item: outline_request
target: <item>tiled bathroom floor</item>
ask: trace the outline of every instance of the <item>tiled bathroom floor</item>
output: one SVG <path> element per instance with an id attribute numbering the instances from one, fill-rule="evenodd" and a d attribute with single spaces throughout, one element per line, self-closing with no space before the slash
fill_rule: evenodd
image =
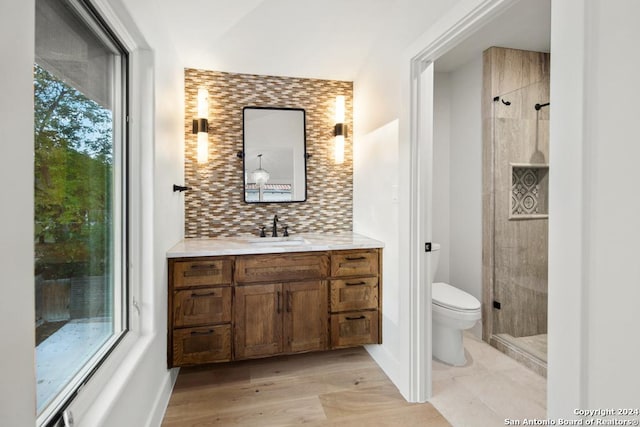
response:
<path id="1" fill-rule="evenodd" d="M 454 427 L 489 427 L 505 425 L 505 419 L 546 419 L 546 379 L 532 371 L 467 332 L 464 337 L 467 363 L 464 367 L 452 367 L 434 360 L 433 365 L 433 396 L 430 402 Z"/>

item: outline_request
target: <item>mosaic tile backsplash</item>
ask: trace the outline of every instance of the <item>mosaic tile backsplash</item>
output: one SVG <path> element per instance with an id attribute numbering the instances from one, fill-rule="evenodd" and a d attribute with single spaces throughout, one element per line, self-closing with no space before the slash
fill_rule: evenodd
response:
<path id="1" fill-rule="evenodd" d="M 193 189 L 185 193 L 185 238 L 233 236 L 239 234 L 258 234 L 260 225 L 270 230 L 271 220 L 276 213 L 280 219 L 280 226 L 288 225 L 290 234 L 305 232 L 327 232 L 348 231 L 352 229 L 352 201 L 353 179 L 352 144 L 352 108 L 353 82 L 229 73 L 185 68 L 185 184 Z M 307 162 L 307 202 L 248 204 L 244 202 L 243 181 L 243 162 L 236 154 L 243 149 L 243 130 L 242 109 L 247 106 L 302 108 L 306 110 L 306 137 L 307 153 L 311 155 Z M 192 121 L 197 115 L 197 92 L 200 87 L 207 88 L 209 96 L 209 162 L 201 166 L 196 161 L 197 139 L 192 133 Z M 337 95 L 345 95 L 346 111 L 345 121 L 349 131 L 345 140 L 345 162 L 335 165 L 333 158 L 335 99 Z"/>

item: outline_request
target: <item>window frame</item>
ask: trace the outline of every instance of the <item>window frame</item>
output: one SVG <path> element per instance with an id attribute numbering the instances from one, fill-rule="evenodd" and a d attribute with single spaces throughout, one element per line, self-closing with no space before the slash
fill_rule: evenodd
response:
<path id="1" fill-rule="evenodd" d="M 114 82 L 113 93 L 115 101 L 113 111 L 113 205 L 112 209 L 114 278 L 113 291 L 113 333 L 90 359 L 75 373 L 73 377 L 36 417 L 36 426 L 55 426 L 64 425 L 64 416 L 74 418 L 67 408 L 74 406 L 74 402 L 113 354 L 123 346 L 131 348 L 131 343 L 124 345 L 130 332 L 131 281 L 130 273 L 131 255 L 131 243 L 130 234 L 132 217 L 130 207 L 131 195 L 131 136 L 129 120 L 131 96 L 130 85 L 132 78 L 131 48 L 127 45 L 104 17 L 104 11 L 99 11 L 91 0 L 67 0 L 67 2 L 95 35 L 119 53 L 118 62 L 115 66 L 119 69 Z"/>

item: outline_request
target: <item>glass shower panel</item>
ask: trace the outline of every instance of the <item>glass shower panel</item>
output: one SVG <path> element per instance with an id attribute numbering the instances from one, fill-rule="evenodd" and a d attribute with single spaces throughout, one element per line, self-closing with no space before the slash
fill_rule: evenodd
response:
<path id="1" fill-rule="evenodd" d="M 494 219 L 494 252 L 493 326 L 492 339 L 508 347 L 515 347 L 546 364 L 547 302 L 548 208 L 549 112 L 548 100 L 549 96 L 549 81 L 545 80 L 499 96 L 494 102 L 493 173 L 495 194 Z"/>

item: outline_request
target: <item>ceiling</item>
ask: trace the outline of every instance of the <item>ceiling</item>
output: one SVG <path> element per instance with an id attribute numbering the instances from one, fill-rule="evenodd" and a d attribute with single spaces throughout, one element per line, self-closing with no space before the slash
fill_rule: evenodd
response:
<path id="1" fill-rule="evenodd" d="M 344 80 L 355 80 L 372 55 L 392 58 L 393 52 L 407 47 L 457 3 L 451 0 L 176 0 L 128 0 L 138 4 L 139 13 L 149 14 L 155 31 L 162 31 L 164 40 L 173 45 L 179 57 L 180 66 L 230 72 Z M 480 56 L 482 51 L 491 46 L 498 46 L 540 51 L 550 51 L 550 0 L 520 0 L 436 61 L 436 72 L 448 72 Z"/>
<path id="2" fill-rule="evenodd" d="M 146 3 L 158 18 L 157 26 L 163 30 L 176 49 L 183 66 L 221 71 L 343 80 L 354 80 L 372 52 L 382 46 L 405 46 L 423 32 L 455 3 L 449 0 L 216 0 L 151 0 Z"/>
<path id="3" fill-rule="evenodd" d="M 440 72 L 449 72 L 474 59 L 479 58 L 484 50 L 490 47 L 495 46 L 526 50 L 550 52 L 551 0 L 521 0 L 512 6 L 451 50 L 435 61 L 435 71 Z"/>

